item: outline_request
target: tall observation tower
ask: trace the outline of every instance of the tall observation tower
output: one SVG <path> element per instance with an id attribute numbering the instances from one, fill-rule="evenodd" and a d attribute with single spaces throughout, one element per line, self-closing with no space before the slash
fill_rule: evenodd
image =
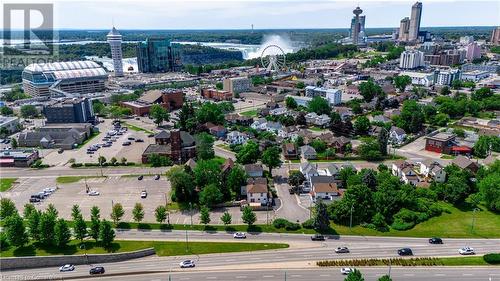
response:
<path id="1" fill-rule="evenodd" d="M 111 31 L 108 33 L 107 37 L 107 41 L 110 45 L 113 64 L 115 75 L 119 77 L 123 76 L 122 52 L 121 43 L 122 45 L 122 35 L 118 33 L 118 32 L 114 26 Z"/>
<path id="2" fill-rule="evenodd" d="M 353 12 L 354 16 L 355 14 L 354 21 L 354 28 L 352 34 L 352 41 L 354 45 L 356 45 L 358 44 L 360 29 L 361 29 L 360 18 L 360 14 L 362 14 L 362 8 L 361 10 L 359 6 L 354 9 Z"/>

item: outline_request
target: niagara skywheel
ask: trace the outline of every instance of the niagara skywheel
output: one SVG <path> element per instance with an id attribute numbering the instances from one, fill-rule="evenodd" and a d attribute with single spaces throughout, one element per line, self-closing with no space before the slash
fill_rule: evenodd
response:
<path id="1" fill-rule="evenodd" d="M 267 45 L 263 50 L 261 54 L 261 60 L 262 66 L 266 68 L 267 70 L 272 72 L 284 70 L 286 64 L 285 53 L 282 48 L 277 45 Z"/>

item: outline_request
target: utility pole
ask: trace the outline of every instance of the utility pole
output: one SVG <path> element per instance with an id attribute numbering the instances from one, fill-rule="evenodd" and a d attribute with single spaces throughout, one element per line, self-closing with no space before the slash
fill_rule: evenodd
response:
<path id="1" fill-rule="evenodd" d="M 471 230 L 471 234 L 473 234 L 475 219 L 475 212 L 481 210 L 477 208 L 474 208 L 472 215 Z"/>
<path id="2" fill-rule="evenodd" d="M 188 233 L 186 225 L 185 227 L 185 231 L 186 247 L 186 252 L 187 254 L 189 250 L 188 241 Z"/>
<path id="3" fill-rule="evenodd" d="M 189 203 L 190 209 L 190 222 L 192 228 L 193 225 L 193 215 L 192 204 L 191 202 Z"/>
<path id="4" fill-rule="evenodd" d="M 391 267 L 392 269 L 391 259 L 389 259 L 389 270 L 388 275 L 390 278 L 391 274 Z"/>

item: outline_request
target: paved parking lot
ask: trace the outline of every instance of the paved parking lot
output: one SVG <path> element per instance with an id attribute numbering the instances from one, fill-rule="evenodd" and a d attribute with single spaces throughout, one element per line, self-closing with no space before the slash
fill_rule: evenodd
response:
<path id="1" fill-rule="evenodd" d="M 127 177 L 116 176 L 104 178 L 90 178 L 74 183 L 57 185 L 57 190 L 42 202 L 34 204 L 38 209 L 43 210 L 50 204 L 54 205 L 59 212 L 59 216 L 71 220 L 71 207 L 75 204 L 79 205 L 85 218 L 89 220 L 91 206 L 99 206 L 102 218 L 110 219 L 111 207 L 113 203 L 121 203 L 126 211 L 122 221 L 133 221 L 132 210 L 136 203 L 142 203 L 145 211 L 144 222 L 155 222 L 154 210 L 157 206 L 165 204 L 167 197 L 170 202 L 170 183 L 164 175 L 157 181 L 151 174 L 140 181 L 135 176 Z M 26 178 L 20 180 L 10 191 L 1 193 L 2 197 L 12 198 L 21 213 L 31 195 L 39 192 L 48 187 L 56 187 L 56 178 L 40 178 L 34 179 Z M 172 211 L 169 222 L 177 224 L 191 224 L 191 218 L 194 224 L 199 224 L 199 213 L 195 211 Z M 226 210 L 231 214 L 233 224 L 243 224 L 239 207 L 212 209 L 211 214 L 211 224 L 221 224 L 220 218 Z M 268 211 L 256 211 L 258 223 L 271 222 L 276 216 L 272 209 Z M 99 191 L 100 196 L 90 196 L 86 194 L 85 181 L 91 190 Z M 147 199 L 140 198 L 140 192 L 145 189 L 148 193 Z"/>

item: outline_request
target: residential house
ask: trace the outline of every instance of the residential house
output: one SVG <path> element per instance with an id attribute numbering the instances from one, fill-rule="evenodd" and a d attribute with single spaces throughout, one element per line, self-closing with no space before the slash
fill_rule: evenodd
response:
<path id="1" fill-rule="evenodd" d="M 315 125 L 320 127 L 324 127 L 328 125 L 330 123 L 331 119 L 328 115 L 324 114 L 320 115 L 318 115 L 314 112 L 312 112 L 305 115 L 306 121 L 307 123 L 311 125 Z"/>
<path id="2" fill-rule="evenodd" d="M 194 170 L 197 164 L 193 158 L 189 158 L 191 159 L 188 159 L 184 165 L 190 167 L 191 170 Z"/>
<path id="3" fill-rule="evenodd" d="M 248 134 L 237 131 L 232 131 L 226 135 L 226 142 L 230 144 L 231 145 L 236 145 L 245 144 L 249 139 L 249 138 Z"/>
<path id="4" fill-rule="evenodd" d="M 279 108 L 272 109 L 269 111 L 269 115 L 275 116 L 279 116 L 284 115 L 287 113 L 287 108 L 283 107 L 277 107 Z"/>
<path id="5" fill-rule="evenodd" d="M 277 134 L 283 127 L 280 122 L 269 121 L 263 125 L 266 131 L 271 132 L 275 134 Z"/>
<path id="6" fill-rule="evenodd" d="M 392 122 L 390 121 L 392 120 L 387 117 L 383 115 L 375 115 L 377 116 L 373 116 L 372 119 L 373 122 L 380 122 L 385 123 Z"/>
<path id="7" fill-rule="evenodd" d="M 298 153 L 296 148 L 294 144 L 292 143 L 286 143 L 282 145 L 282 149 L 283 153 L 285 159 L 289 160 L 298 158 Z"/>
<path id="8" fill-rule="evenodd" d="M 230 125 L 235 125 L 250 126 L 253 122 L 253 118 L 249 116 L 244 116 L 237 114 L 228 114 L 224 117 L 226 122 Z"/>
<path id="9" fill-rule="evenodd" d="M 326 200 L 333 200 L 339 198 L 341 194 L 337 186 L 337 181 L 333 177 L 327 176 L 312 176 L 310 179 L 311 191 L 311 195 L 314 202 L 319 199 Z"/>
<path id="10" fill-rule="evenodd" d="M 432 160 L 428 160 L 426 161 L 420 162 L 420 168 L 419 173 L 426 178 L 432 179 L 434 181 L 439 183 L 443 183 L 446 179 L 446 172 L 444 171 L 444 167 L 436 161 Z"/>
<path id="11" fill-rule="evenodd" d="M 479 164 L 469 159 L 468 157 L 460 155 L 461 156 L 457 156 L 454 160 L 453 158 L 452 163 L 453 164 L 461 168 L 461 169 L 465 169 L 474 174 L 477 172 L 479 168 Z"/>
<path id="12" fill-rule="evenodd" d="M 245 188 L 245 192 L 247 197 L 247 202 L 252 203 L 261 203 L 259 204 L 264 205 L 268 204 L 269 200 L 269 196 L 267 183 L 267 179 L 262 177 L 260 178 L 254 178 L 248 179 L 247 184 Z"/>
<path id="13" fill-rule="evenodd" d="M 307 162 L 300 164 L 299 170 L 304 176 L 307 182 L 308 180 L 309 182 L 310 177 L 314 176 L 318 176 L 319 174 L 318 175 L 317 165 Z"/>
<path id="14" fill-rule="evenodd" d="M 284 139 L 289 139 L 293 141 L 295 141 L 299 135 L 299 133 L 298 135 L 299 129 L 295 126 L 289 126 L 287 127 L 282 127 L 278 132 L 278 136 Z"/>
<path id="15" fill-rule="evenodd" d="M 404 182 L 408 184 L 412 184 L 415 185 L 420 181 L 417 175 L 413 169 L 414 169 L 414 165 L 406 161 L 402 160 L 398 160 L 392 164 L 392 173 L 393 175 L 398 177 Z"/>
<path id="16" fill-rule="evenodd" d="M 266 125 L 267 121 L 265 118 L 260 118 L 256 120 L 249 126 L 253 129 L 258 130 L 264 130 L 266 129 Z"/>
<path id="17" fill-rule="evenodd" d="M 227 158 L 223 164 L 222 163 L 221 170 L 221 175 L 223 175 L 223 177 L 227 176 L 230 172 L 231 170 L 234 166 L 234 162 L 231 158 Z"/>
<path id="18" fill-rule="evenodd" d="M 224 126 L 218 125 L 217 125 L 209 128 L 209 133 L 217 138 L 224 138 L 227 132 L 227 130 Z"/>
<path id="19" fill-rule="evenodd" d="M 349 144 L 351 144 L 351 140 L 343 136 L 339 136 L 341 137 L 336 137 L 332 139 L 331 143 L 331 147 L 333 147 L 334 148 L 336 153 L 345 153 Z"/>
<path id="20" fill-rule="evenodd" d="M 332 163 L 333 164 L 329 164 L 325 170 L 327 176 L 334 177 L 332 178 L 337 178 L 339 176 L 340 172 L 340 167 Z"/>
<path id="21" fill-rule="evenodd" d="M 312 146 L 306 145 L 302 146 L 300 148 L 301 157 L 306 160 L 315 159 L 317 158 L 317 153 L 315 149 Z"/>
<path id="22" fill-rule="evenodd" d="M 148 163 L 149 159 L 151 155 L 155 154 L 168 157 L 176 164 L 185 163 L 188 159 L 196 157 L 196 145 L 194 137 L 187 132 L 178 130 L 172 130 L 170 131 L 162 131 L 154 136 L 155 144 L 150 144 L 145 150 L 142 154 L 142 163 Z"/>
<path id="23" fill-rule="evenodd" d="M 246 164 L 245 166 L 244 164 L 244 169 L 248 175 L 250 177 L 254 177 L 254 178 L 263 176 L 263 168 L 261 164 Z"/>
<path id="24" fill-rule="evenodd" d="M 400 145 L 403 144 L 407 136 L 404 130 L 398 127 L 392 126 L 389 132 L 389 141 L 394 144 Z"/>
<path id="25" fill-rule="evenodd" d="M 335 112 L 337 112 L 340 116 L 343 121 L 347 120 L 348 119 L 352 119 L 352 118 L 354 115 L 351 109 L 347 107 L 335 107 Z"/>

